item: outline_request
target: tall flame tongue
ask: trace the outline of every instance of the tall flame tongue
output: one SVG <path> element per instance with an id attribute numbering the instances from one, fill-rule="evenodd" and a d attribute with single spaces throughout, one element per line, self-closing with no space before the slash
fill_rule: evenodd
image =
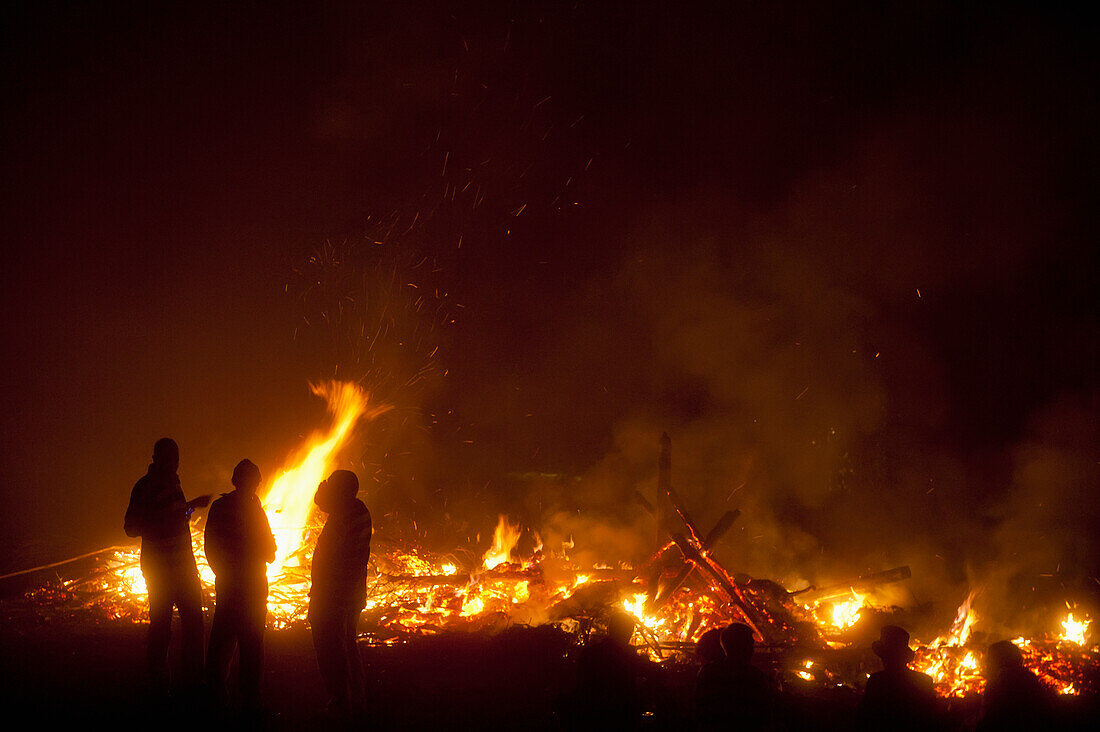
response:
<path id="1" fill-rule="evenodd" d="M 511 553 L 521 535 L 520 527 L 510 524 L 505 515 L 500 515 L 497 527 L 494 532 L 493 544 L 484 556 L 483 561 L 484 567 L 490 570 L 505 562 L 510 560 Z"/>
<path id="2" fill-rule="evenodd" d="M 297 463 L 279 476 L 272 484 L 263 502 L 278 546 L 276 558 L 268 567 L 268 577 L 273 580 L 280 576 L 288 559 L 303 546 L 308 534 L 308 521 L 313 505 L 313 500 L 318 484 L 335 467 L 335 459 L 347 442 L 359 420 L 364 417 L 372 418 L 388 410 L 388 406 L 378 406 L 368 410 L 368 397 L 355 383 L 332 381 L 310 386 L 314 394 L 325 399 L 334 421 L 327 432 L 314 434 L 300 451 Z"/>

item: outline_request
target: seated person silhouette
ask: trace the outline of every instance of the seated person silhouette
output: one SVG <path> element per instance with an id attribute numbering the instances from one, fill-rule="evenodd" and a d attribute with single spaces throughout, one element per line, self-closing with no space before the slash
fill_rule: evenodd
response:
<path id="1" fill-rule="evenodd" d="M 937 705 L 932 678 L 926 674 L 911 670 L 907 667 L 916 655 L 909 645 L 909 633 L 901 627 L 888 625 L 881 628 L 880 638 L 872 643 L 872 650 L 882 661 L 884 668 L 869 677 L 858 715 L 860 729 L 904 730 L 929 729 L 935 726 Z"/>
<path id="2" fill-rule="evenodd" d="M 981 731 L 1025 729 L 1045 729 L 1051 727 L 1052 694 L 1025 665 L 1021 651 L 1010 641 L 1005 640 L 991 644 L 984 660 L 983 671 L 987 684 L 983 698 L 983 716 L 977 728 Z"/>
<path id="3" fill-rule="evenodd" d="M 267 564 L 275 559 L 276 545 L 267 517 L 256 494 L 262 476 L 256 465 L 246 459 L 235 467 L 232 478 L 235 489 L 216 500 L 210 508 L 205 529 L 205 552 L 216 579 L 216 607 L 211 629 L 207 659 L 207 685 L 216 705 L 223 706 L 228 702 L 226 683 L 234 648 L 239 646 L 239 687 L 244 708 L 252 710 L 259 709 L 263 654 L 263 637 L 268 597 Z"/>
<path id="4" fill-rule="evenodd" d="M 630 644 L 636 621 L 633 615 L 622 611 L 615 611 L 607 619 L 607 637 L 584 647 L 579 656 L 577 666 L 576 729 L 630 729 L 639 726 L 640 713 L 637 689 L 640 668 L 643 663 Z"/>

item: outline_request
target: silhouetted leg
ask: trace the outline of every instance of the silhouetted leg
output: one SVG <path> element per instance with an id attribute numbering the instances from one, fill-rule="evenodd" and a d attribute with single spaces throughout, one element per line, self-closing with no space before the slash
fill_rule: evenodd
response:
<path id="1" fill-rule="evenodd" d="M 204 664 L 204 644 L 203 617 L 201 601 L 201 587 L 193 556 L 190 556 L 190 567 L 185 566 L 180 568 L 178 581 L 177 602 L 181 620 L 181 650 L 183 659 L 185 680 L 188 685 L 197 686 L 201 683 Z"/>
<path id="2" fill-rule="evenodd" d="M 236 642 L 236 624 L 233 616 L 234 612 L 229 601 L 220 601 L 216 604 L 214 617 L 212 621 L 206 667 L 206 677 L 208 688 L 216 704 L 224 705 L 228 703 L 228 692 L 226 684 L 233 652 Z"/>
<path id="3" fill-rule="evenodd" d="M 329 698 L 329 706 L 332 711 L 345 714 L 349 705 L 347 675 L 348 677 L 347 655 L 344 646 L 344 631 L 342 619 L 339 614 L 327 611 L 311 613 L 310 620 L 318 664 Z"/>
<path id="4" fill-rule="evenodd" d="M 239 663 L 239 683 L 243 705 L 250 709 L 258 709 L 260 705 L 263 656 L 263 639 L 266 603 L 261 603 L 258 608 L 254 602 L 247 607 L 242 607 L 239 619 L 238 634 L 240 650 Z"/>
<path id="5" fill-rule="evenodd" d="M 154 569 L 142 568 L 148 590 L 149 610 L 149 627 L 146 652 L 146 662 L 150 689 L 153 693 L 167 694 L 169 681 L 168 661 L 173 603 L 172 596 L 162 573 Z"/>
<path id="6" fill-rule="evenodd" d="M 361 714 L 366 711 L 365 686 L 363 666 L 357 643 L 357 628 L 361 612 L 360 608 L 348 612 L 344 622 L 344 645 L 346 650 L 348 673 L 347 678 L 350 707 L 353 713 Z"/>

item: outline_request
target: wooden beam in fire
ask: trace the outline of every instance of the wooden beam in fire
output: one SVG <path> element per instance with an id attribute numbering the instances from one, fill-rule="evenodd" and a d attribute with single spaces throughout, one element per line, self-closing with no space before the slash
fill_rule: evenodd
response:
<path id="1" fill-rule="evenodd" d="M 691 575 L 696 568 L 694 562 L 686 562 L 676 575 L 659 589 L 653 598 L 652 603 L 647 605 L 647 610 L 651 612 L 663 606 Z M 703 541 L 703 552 L 708 552 L 721 537 L 725 534 L 740 515 L 740 509 L 726 512 Z"/>
<path id="2" fill-rule="evenodd" d="M 800 602 L 808 603 L 817 602 L 850 595 L 852 591 L 863 594 L 878 586 L 906 580 L 912 576 L 909 566 L 905 565 L 861 576 L 846 582 L 819 588 L 812 585 L 802 590 L 790 593 L 792 597 L 797 596 Z"/>
<path id="3" fill-rule="evenodd" d="M 759 607 L 755 596 L 745 591 L 720 564 L 709 555 L 710 542 L 703 539 L 694 522 L 688 513 L 678 493 L 671 484 L 671 441 L 666 432 L 661 435 L 658 480 L 658 529 L 669 535 L 677 545 L 686 561 L 698 568 L 711 586 L 726 603 L 736 609 L 746 622 L 765 643 L 774 644 L 783 640 L 781 622 L 776 622 L 765 607 Z M 737 517 L 723 517 L 706 538 L 724 533 Z M 651 589 L 646 606 L 654 605 L 656 599 L 655 590 Z M 685 581 L 690 571 L 679 581 Z M 720 528 L 726 522 L 725 529 Z"/>

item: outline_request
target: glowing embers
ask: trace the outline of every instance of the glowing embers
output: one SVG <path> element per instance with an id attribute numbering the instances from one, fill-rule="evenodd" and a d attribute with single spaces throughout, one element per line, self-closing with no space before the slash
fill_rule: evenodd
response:
<path id="1" fill-rule="evenodd" d="M 985 680 L 980 671 L 978 659 L 973 650 L 966 648 L 973 628 L 979 617 L 971 608 L 978 591 L 971 591 L 958 609 L 955 619 L 949 632 L 936 638 L 929 643 L 917 648 L 914 667 L 932 677 L 938 692 L 944 696 L 964 696 L 968 693 L 978 693 L 984 688 Z"/>
<path id="2" fill-rule="evenodd" d="M 123 594 L 140 597 L 147 597 L 147 589 L 144 575 L 138 562 L 134 562 L 120 568 L 119 575 L 119 588 Z"/>
<path id="3" fill-rule="evenodd" d="M 939 695 L 961 697 L 982 692 L 986 684 L 981 669 L 985 643 L 970 645 L 972 633 L 978 618 L 971 605 L 977 593 L 972 592 L 960 607 L 950 631 L 927 644 L 918 646 L 914 667 L 932 676 Z M 1011 640 L 1022 652 L 1026 665 L 1048 687 L 1060 694 L 1078 694 L 1083 687 L 1082 672 L 1097 665 L 1097 654 L 1085 648 L 1089 623 L 1088 619 L 1076 620 L 1071 612 L 1061 624 L 1064 630 L 1062 636 L 1031 639 L 1020 637 Z"/>

